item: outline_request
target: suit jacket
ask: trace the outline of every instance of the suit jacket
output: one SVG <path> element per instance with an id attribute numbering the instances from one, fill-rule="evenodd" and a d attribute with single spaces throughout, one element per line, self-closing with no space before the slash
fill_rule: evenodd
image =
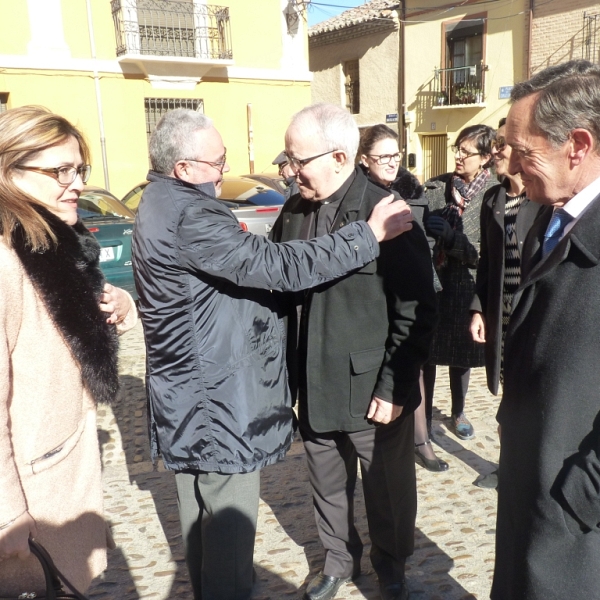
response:
<path id="1" fill-rule="evenodd" d="M 307 406 L 310 425 L 315 432 L 342 431 L 359 431 L 373 427 L 366 419 L 366 413 L 373 394 L 404 407 L 407 415 L 421 402 L 418 381 L 420 368 L 427 358 L 431 336 L 435 321 L 435 294 L 433 288 L 433 276 L 428 244 L 422 229 L 416 225 L 412 230 L 382 244 L 379 258 L 348 276 L 312 289 L 303 300 L 308 311 L 308 329 L 306 333 L 307 361 Z M 371 183 L 358 168 L 355 178 L 343 199 L 332 227 L 332 232 L 352 221 L 367 219 L 375 204 L 388 193 Z M 288 241 L 298 238 L 309 202 L 296 195 L 286 203 L 272 231 L 273 241 Z M 296 381 L 300 364 L 295 341 L 297 312 L 294 305 L 289 312 L 289 326 L 288 364 L 291 386 Z"/>
<path id="2" fill-rule="evenodd" d="M 505 344 L 505 388 L 498 415 L 501 426 L 501 446 L 495 571 L 491 597 L 495 600 L 587 600 L 600 597 L 600 305 L 600 195 L 547 257 L 538 262 L 544 233 L 552 213 L 552 207 L 543 208 L 525 241 L 523 281 L 514 298 L 512 315 Z"/>
<path id="3" fill-rule="evenodd" d="M 481 231 L 480 246 L 480 258 L 478 263 L 474 297 L 469 310 L 483 313 L 486 328 L 485 361 L 488 388 L 492 394 L 497 395 L 500 380 L 504 267 L 505 241 L 505 228 L 504 221 L 507 185 L 501 184 L 489 189 L 485 194 L 481 208 L 480 227 Z M 516 235 L 519 250 L 522 256 L 524 240 L 533 222 L 542 206 L 525 199 L 520 206 L 516 221 Z"/>

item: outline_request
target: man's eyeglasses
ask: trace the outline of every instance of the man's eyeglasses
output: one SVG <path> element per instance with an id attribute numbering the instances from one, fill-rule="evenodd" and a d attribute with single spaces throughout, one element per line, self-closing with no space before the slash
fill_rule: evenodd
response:
<path id="1" fill-rule="evenodd" d="M 480 155 L 480 153 L 478 152 L 470 152 L 464 149 L 459 146 L 453 145 L 451 149 L 455 156 L 458 155 L 460 159 L 464 159 L 469 158 L 473 156 Z"/>
<path id="2" fill-rule="evenodd" d="M 286 153 L 289 163 L 290 167 L 295 171 L 299 171 L 303 169 L 307 164 L 316 159 L 331 153 L 337 152 L 339 150 L 330 150 L 308 158 L 302 159 L 298 159 L 290 156 Z"/>
<path id="3" fill-rule="evenodd" d="M 401 162 L 402 157 L 402 153 L 397 153 L 393 154 L 371 155 L 366 155 L 375 160 L 378 165 L 385 165 L 389 164 L 393 160 L 397 163 Z"/>
<path id="4" fill-rule="evenodd" d="M 497 136 L 495 140 L 492 143 L 492 147 L 497 151 L 501 151 L 506 147 L 507 143 L 505 138 L 501 136 Z"/>
<path id="5" fill-rule="evenodd" d="M 55 168 L 45 168 L 23 165 L 14 165 L 18 169 L 40 173 L 54 178 L 62 186 L 67 186 L 73 183 L 78 175 L 81 177 L 83 184 L 87 183 L 91 174 L 91 165 L 82 165 L 79 167 L 71 167 L 67 166 Z"/>
<path id="6" fill-rule="evenodd" d="M 222 172 L 226 163 L 226 153 L 224 153 L 221 160 L 217 161 L 210 161 L 195 159 L 186 158 L 181 160 L 192 162 L 196 162 L 206 164 L 218 169 Z"/>

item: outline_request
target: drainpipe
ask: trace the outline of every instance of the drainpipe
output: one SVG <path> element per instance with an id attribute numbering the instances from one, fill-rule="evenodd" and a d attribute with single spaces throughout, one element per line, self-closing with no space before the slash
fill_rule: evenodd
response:
<path id="1" fill-rule="evenodd" d="M 400 136 L 400 144 L 403 154 L 403 166 L 406 166 L 407 160 L 407 150 L 408 134 L 407 125 L 404 121 L 404 116 L 407 110 L 405 94 L 405 68 L 406 64 L 405 47 L 405 31 L 406 9 L 406 0 L 401 0 L 401 19 L 399 33 L 400 38 L 399 43 L 400 58 L 399 63 L 399 103 L 401 110 L 399 117 L 399 122 L 403 125 L 399 132 Z"/>
<path id="2" fill-rule="evenodd" d="M 526 78 L 528 79 L 531 77 L 532 43 L 533 17 L 535 0 L 530 0 L 529 13 L 529 27 L 528 40 L 527 63 L 527 69 Z"/>
<path id="3" fill-rule="evenodd" d="M 100 141 L 102 157 L 104 177 L 104 187 L 110 191 L 106 146 L 106 140 L 105 136 L 101 96 L 99 78 L 99 74 L 96 65 L 96 52 L 91 7 L 91 0 L 86 0 L 88 23 L 88 27 L 90 42 L 90 51 L 94 67 L 93 72 L 97 108 L 100 134 Z"/>
<path id="4" fill-rule="evenodd" d="M 250 173 L 253 174 L 254 172 L 254 148 L 253 133 L 252 110 L 252 104 L 248 102 L 247 107 L 247 118 L 248 140 L 248 147 L 249 165 Z"/>

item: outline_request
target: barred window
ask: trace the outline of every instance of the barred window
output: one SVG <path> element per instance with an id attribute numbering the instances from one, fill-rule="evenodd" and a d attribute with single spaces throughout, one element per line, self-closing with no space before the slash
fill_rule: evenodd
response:
<path id="1" fill-rule="evenodd" d="M 0 93 L 0 113 L 2 113 L 8 110 L 8 93 Z"/>
<path id="2" fill-rule="evenodd" d="M 166 98 L 145 98 L 145 105 L 146 129 L 148 142 L 158 122 L 163 115 L 170 110 L 181 108 L 190 109 L 204 114 L 204 104 L 202 99 L 188 99 Z"/>

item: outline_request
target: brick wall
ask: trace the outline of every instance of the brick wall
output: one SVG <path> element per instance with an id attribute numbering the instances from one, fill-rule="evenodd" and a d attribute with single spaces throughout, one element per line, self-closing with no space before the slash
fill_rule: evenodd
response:
<path id="1" fill-rule="evenodd" d="M 600 62 L 600 3 L 583 0 L 560 0 L 556 2 L 549 2 L 545 0 L 535 0 L 532 27 L 531 52 L 531 75 L 546 67 L 574 59 L 588 58 L 594 62 Z M 598 19 L 592 23 L 592 27 L 584 30 L 584 12 L 589 15 L 598 14 Z M 584 31 L 590 35 L 589 56 L 586 56 L 586 50 L 584 46 Z"/>

